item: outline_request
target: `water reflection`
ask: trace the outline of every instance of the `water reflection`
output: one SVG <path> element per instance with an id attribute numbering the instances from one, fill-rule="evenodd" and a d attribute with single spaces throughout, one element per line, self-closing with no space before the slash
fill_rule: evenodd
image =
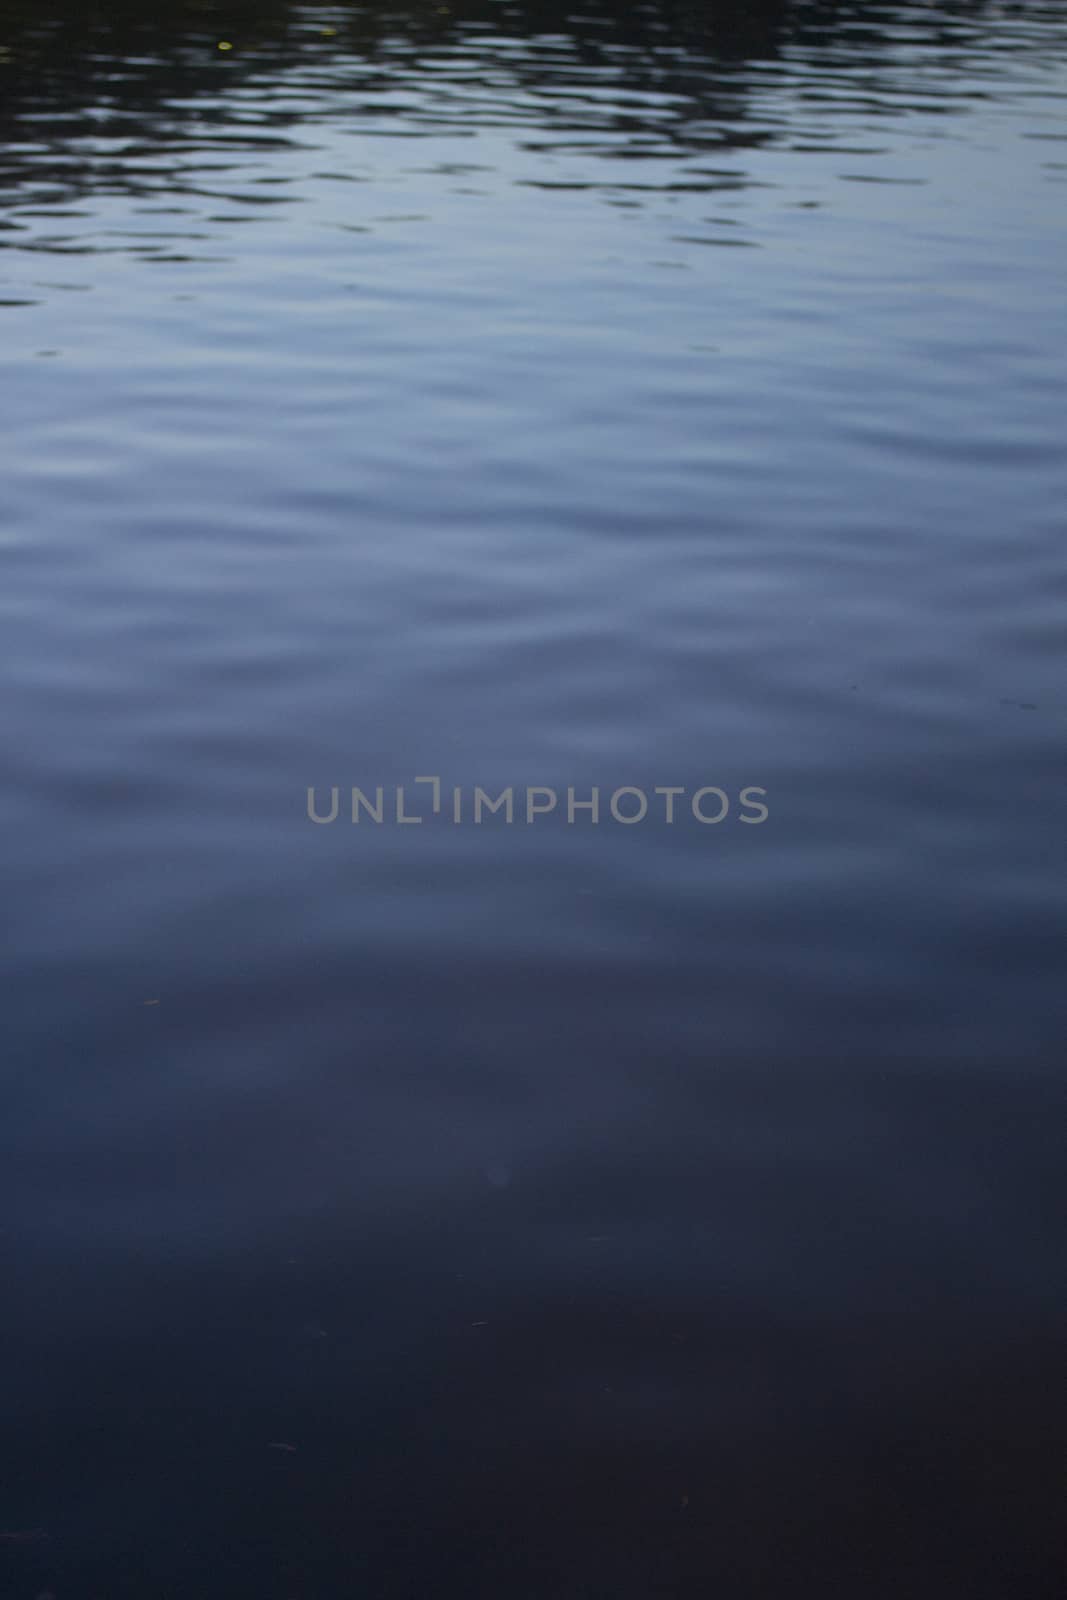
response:
<path id="1" fill-rule="evenodd" d="M 986 31 L 995 16 L 998 52 L 1015 51 L 1040 92 L 1042 60 L 1063 32 L 1062 15 L 1052 6 L 826 7 L 780 1 L 710 8 L 654 4 L 622 8 L 596 0 L 576 15 L 567 6 L 470 4 L 430 7 L 180 6 L 159 16 L 122 4 L 96 10 L 11 8 L 3 36 L 2 180 L 6 188 L 0 248 L 64 254 L 127 249 L 151 260 L 213 259 L 203 246 L 270 207 L 325 203 L 324 184 L 372 180 L 385 138 L 450 146 L 429 168 L 461 193 L 491 195 L 502 164 L 492 156 L 504 138 L 509 181 L 564 191 L 589 190 L 620 208 L 660 196 L 735 196 L 753 186 L 803 186 L 808 197 L 782 196 L 782 204 L 820 206 L 828 183 L 812 174 L 812 155 L 852 159 L 837 175 L 868 182 L 922 183 L 923 165 L 886 141 L 887 124 L 902 116 L 922 117 L 925 138 L 941 138 L 940 119 L 995 96 L 999 70 L 986 55 Z M 137 214 L 187 219 L 131 231 L 107 227 L 103 202 L 119 195 L 135 200 Z M 745 242 L 703 217 L 679 242 L 729 245 Z M 804 161 L 765 169 L 753 155 L 790 152 Z M 371 228 L 377 219 L 360 215 L 340 226 Z"/>
<path id="2" fill-rule="evenodd" d="M 4 474 L 0 484 L 0 814 L 8 940 L 0 1165 L 5 1457 L 0 1472 L 0 1588 L 17 1596 L 318 1600 L 364 1595 L 693 1597 L 1058 1594 L 1061 1294 L 1063 873 L 1064 216 L 1067 25 L 1057 5 L 583 5 L 47 7 L 4 10 L 0 246 Z M 536 826 L 309 826 L 306 787 L 397 785 L 429 772 L 465 788 L 765 785 L 772 808 L 765 828 L 570 826 L 562 806 Z"/>

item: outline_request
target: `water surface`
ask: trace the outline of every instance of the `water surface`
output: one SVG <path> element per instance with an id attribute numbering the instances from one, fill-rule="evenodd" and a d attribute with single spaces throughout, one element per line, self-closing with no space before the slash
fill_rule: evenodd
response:
<path id="1" fill-rule="evenodd" d="M 462 4 L 445 6 L 63 6 L 8 5 L 0 29 L 0 570 L 5 954 L 0 1585 L 17 1600 L 334 1600 L 335 1596 L 996 1598 L 1062 1593 L 1063 1058 L 1067 325 L 1067 21 L 1059 5 Z M 404 793 L 420 825 L 347 821 L 351 787 Z M 451 789 L 516 792 L 517 819 L 451 820 Z M 722 824 L 701 824 L 688 799 L 705 786 L 732 798 Z M 651 798 L 640 824 L 616 822 L 607 801 L 622 786 Z M 339 820 L 316 827 L 306 803 L 338 786 Z M 744 826 L 736 796 L 764 789 L 767 821 Z M 558 793 L 555 811 L 523 821 L 528 786 Z M 566 790 L 603 806 L 567 819 Z M 686 791 L 669 825 L 657 787 Z"/>

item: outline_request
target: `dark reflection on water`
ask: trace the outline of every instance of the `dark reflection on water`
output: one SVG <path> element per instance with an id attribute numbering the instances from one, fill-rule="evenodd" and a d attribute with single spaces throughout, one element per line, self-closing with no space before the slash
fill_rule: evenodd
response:
<path id="1" fill-rule="evenodd" d="M 664 1596 L 1042 1596 L 1062 1593 L 1063 844 L 1067 26 L 1059 5 L 559 5 L 7 7 L 0 14 L 1 595 L 5 986 L 0 1176 L 4 1278 L 0 1590 L 15 1597 Z M 394 787 L 431 773 L 460 788 L 601 787 L 602 820 L 471 821 L 313 826 L 305 790 Z M 613 822 L 606 797 L 622 785 L 767 789 L 767 823 Z"/>

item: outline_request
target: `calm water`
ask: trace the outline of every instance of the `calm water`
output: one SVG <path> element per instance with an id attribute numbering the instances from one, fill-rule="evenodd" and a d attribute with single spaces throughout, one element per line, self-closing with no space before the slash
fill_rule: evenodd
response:
<path id="1" fill-rule="evenodd" d="M 1059 5 L 545 4 L 193 7 L 24 4 L 0 25 L 1 813 L 4 849 L 0 1591 L 16 1600 L 704 1599 L 713 1596 L 1025 1600 L 1062 1594 L 1064 1047 L 1067 493 L 1067 15 Z M 516 814 L 470 818 L 474 789 L 515 792 Z M 650 798 L 641 823 L 616 822 L 608 799 L 624 786 Z M 721 824 L 697 821 L 689 797 L 712 786 L 732 803 Z M 383 823 L 348 821 L 351 786 L 383 795 Z M 557 808 L 525 822 L 527 788 L 554 789 Z M 767 820 L 745 826 L 738 795 L 764 789 Z M 566 807 L 600 789 L 601 819 Z"/>

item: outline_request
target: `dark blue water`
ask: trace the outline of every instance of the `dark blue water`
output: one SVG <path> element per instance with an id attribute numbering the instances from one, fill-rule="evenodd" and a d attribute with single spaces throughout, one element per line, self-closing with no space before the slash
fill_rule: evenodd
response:
<path id="1" fill-rule="evenodd" d="M 1065 742 L 1067 738 L 1067 15 L 1058 4 L 459 4 L 444 6 L 8 6 L 0 24 L 0 589 L 4 972 L 0 1186 L 0 1594 L 61 1600 L 593 1600 L 818 1595 L 821 1600 L 1029 1600 L 1063 1593 L 1064 1375 Z M 514 805 L 474 817 L 477 789 Z"/>

